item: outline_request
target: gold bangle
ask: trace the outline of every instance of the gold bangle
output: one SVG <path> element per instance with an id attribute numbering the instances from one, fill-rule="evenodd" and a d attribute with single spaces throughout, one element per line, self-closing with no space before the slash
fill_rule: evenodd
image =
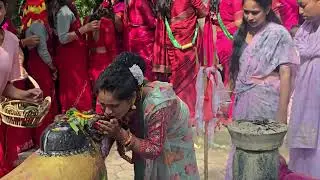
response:
<path id="1" fill-rule="evenodd" d="M 132 134 L 129 130 L 128 132 L 128 136 L 129 136 L 125 142 L 124 145 L 126 148 L 131 142 L 132 138 Z"/>

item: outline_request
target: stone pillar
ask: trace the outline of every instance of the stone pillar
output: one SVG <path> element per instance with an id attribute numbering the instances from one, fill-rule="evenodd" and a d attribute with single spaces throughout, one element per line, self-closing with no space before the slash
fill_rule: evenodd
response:
<path id="1" fill-rule="evenodd" d="M 274 121 L 256 121 L 252 122 L 248 121 L 235 121 L 227 127 L 231 136 L 232 142 L 236 147 L 236 149 L 233 160 L 233 180 L 278 180 L 279 156 L 278 148 L 282 145 L 284 137 L 287 131 L 287 126 L 284 124 L 278 123 Z"/>

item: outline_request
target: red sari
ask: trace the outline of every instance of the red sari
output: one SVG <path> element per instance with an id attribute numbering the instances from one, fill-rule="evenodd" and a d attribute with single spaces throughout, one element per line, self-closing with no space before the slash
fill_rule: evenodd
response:
<path id="1" fill-rule="evenodd" d="M 125 17 L 126 25 L 125 29 L 127 32 L 126 38 L 128 47 L 127 48 L 128 51 L 136 53 L 140 55 L 145 60 L 146 64 L 146 70 L 145 77 L 152 82 L 155 78 L 152 72 L 153 50 L 154 43 L 155 39 L 155 29 L 156 19 L 153 13 L 149 3 L 147 0 L 130 0 L 126 8 L 126 13 Z"/>
<path id="2" fill-rule="evenodd" d="M 10 168 L 10 166 L 7 161 L 5 155 L 6 155 L 5 152 L 5 140 L 4 136 L 5 138 L 3 131 L 4 133 L 4 128 L 1 124 L 0 129 L 1 133 L 0 134 L 0 178 L 7 174 L 8 173 L 9 173 L 12 168 Z"/>
<path id="3" fill-rule="evenodd" d="M 232 35 L 237 31 L 238 27 L 236 26 L 236 22 L 238 22 L 242 20 L 242 2 L 238 0 L 222 0 L 219 5 L 219 10 L 223 23 L 226 27 L 229 33 Z M 233 43 L 232 40 L 228 39 L 227 37 L 222 30 L 217 20 L 210 23 L 212 23 L 217 26 L 216 48 L 220 64 L 223 66 L 223 71 L 224 83 L 228 85 L 229 79 L 229 70 L 230 60 L 232 52 L 232 47 Z M 208 17 L 206 20 L 208 21 Z"/>
<path id="4" fill-rule="evenodd" d="M 168 81 L 173 84 L 173 87 L 177 95 L 188 105 L 191 119 L 190 123 L 194 123 L 196 96 L 196 88 L 195 90 L 196 77 L 199 69 L 198 58 L 198 53 L 197 49 L 198 43 L 189 49 L 181 50 L 174 47 L 168 37 L 165 27 L 163 19 L 159 18 L 157 22 L 154 50 L 154 56 L 153 71 L 157 73 L 165 74 L 169 75 Z M 192 42 L 195 32 L 198 17 L 206 16 L 207 12 L 207 8 L 204 5 L 201 0 L 182 0 L 180 1 L 173 1 L 171 12 L 171 22 L 170 27 L 176 40 L 182 45 Z"/>
<path id="5" fill-rule="evenodd" d="M 92 32 L 88 34 L 88 45 L 90 49 L 89 63 L 89 74 L 90 80 L 94 83 L 97 79 L 102 71 L 112 62 L 115 57 L 117 53 L 117 49 L 116 36 L 114 24 L 112 20 L 110 19 L 105 18 L 101 18 L 99 34 L 98 40 L 95 40 Z"/>
<path id="6" fill-rule="evenodd" d="M 56 50 L 56 54 L 55 63 L 59 73 L 59 97 L 63 114 L 70 108 L 74 107 L 81 111 L 87 111 L 91 109 L 92 97 L 91 86 L 88 74 L 87 61 L 87 49 L 83 39 L 78 39 L 80 40 L 75 40 L 66 44 L 59 44 Z M 80 28 L 81 24 L 79 19 L 78 19 L 72 23 L 68 32 L 72 32 Z"/>
<path id="7" fill-rule="evenodd" d="M 214 20 L 208 15 L 205 20 L 204 33 L 204 43 L 205 55 L 207 62 L 207 66 L 217 65 L 213 63 L 214 59 L 214 52 L 216 51 L 219 61 L 223 68 L 223 76 L 224 84 L 227 85 L 229 84 L 229 75 L 230 71 L 229 69 L 233 46 L 233 41 L 227 37 L 220 26 L 220 25 L 216 19 Z M 219 4 L 219 12 L 224 25 L 230 34 L 234 35 L 238 28 L 235 23 L 242 20 L 243 13 L 242 12 L 242 1 L 232 0 L 222 0 Z M 206 95 L 206 99 L 205 109 L 206 113 L 210 114 L 207 119 L 211 120 L 213 115 L 208 112 L 212 112 L 211 107 L 212 90 L 207 88 Z M 212 25 L 216 25 L 216 37 L 212 37 L 213 31 Z M 229 111 L 229 117 L 232 118 L 232 104 Z M 208 88 L 211 87 L 211 81 L 208 81 L 209 85 Z"/>
<path id="8" fill-rule="evenodd" d="M 124 2 L 117 2 L 117 3 L 113 5 L 113 10 L 116 16 L 120 17 L 121 20 L 122 21 L 117 23 L 121 23 L 121 29 L 117 29 L 116 34 L 117 40 L 116 38 L 117 44 L 117 50 L 118 50 L 117 54 L 119 54 L 124 51 L 125 51 L 124 38 L 125 37 L 124 32 L 125 34 L 124 27 L 124 14 L 125 6 Z"/>
<path id="9" fill-rule="evenodd" d="M 34 78 L 39 85 L 41 90 L 43 91 L 43 96 L 45 97 L 50 96 L 52 101 L 50 109 L 39 128 L 33 129 L 32 128 L 33 137 L 34 141 L 37 146 L 40 146 L 40 141 L 41 135 L 42 133 L 49 124 L 53 123 L 54 118 L 58 113 L 58 108 L 56 96 L 55 83 L 52 78 L 52 74 L 49 67 L 42 59 L 39 55 L 36 48 L 33 48 L 29 50 L 28 68 L 28 73 Z M 48 49 L 50 52 L 51 41 L 51 37 L 47 42 Z"/>

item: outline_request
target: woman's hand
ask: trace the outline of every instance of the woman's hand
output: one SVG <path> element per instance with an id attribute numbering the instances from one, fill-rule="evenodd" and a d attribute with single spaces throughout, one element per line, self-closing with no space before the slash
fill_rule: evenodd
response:
<path id="1" fill-rule="evenodd" d="M 22 92 L 21 95 L 21 99 L 32 102 L 41 102 L 43 99 L 43 94 L 42 90 L 38 88 L 33 88 L 35 89 L 30 89 Z"/>
<path id="2" fill-rule="evenodd" d="M 40 43 L 40 39 L 39 36 L 35 35 L 33 35 L 31 36 L 21 40 L 22 43 L 24 47 L 35 46 L 39 44 Z"/>
<path id="3" fill-rule="evenodd" d="M 93 21 L 92 21 L 89 23 L 85 25 L 85 31 L 88 32 L 95 31 L 99 30 L 100 26 L 100 21 L 95 20 Z"/>
<path id="4" fill-rule="evenodd" d="M 103 120 L 99 120 L 97 123 L 97 128 L 100 134 L 106 135 L 113 138 L 118 139 L 121 133 L 121 128 L 119 124 L 117 119 L 112 119 L 109 121 Z"/>
<path id="5" fill-rule="evenodd" d="M 50 64 L 49 67 L 52 74 L 52 78 L 54 81 L 57 80 L 58 72 L 56 67 L 52 64 Z"/>
<path id="6" fill-rule="evenodd" d="M 276 117 L 276 121 L 284 124 L 287 124 L 287 120 L 288 114 L 287 116 L 287 111 L 283 110 L 278 110 Z"/>

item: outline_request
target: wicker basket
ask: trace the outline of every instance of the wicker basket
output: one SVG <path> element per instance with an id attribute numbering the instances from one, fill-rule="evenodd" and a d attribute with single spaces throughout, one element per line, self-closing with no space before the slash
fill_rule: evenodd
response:
<path id="1" fill-rule="evenodd" d="M 49 96 L 44 99 L 42 103 L 37 103 L 29 102 L 21 100 L 13 100 L 5 99 L 0 103 L 0 107 L 1 121 L 10 126 L 21 128 L 35 128 L 41 125 L 42 120 L 46 116 L 49 111 L 51 104 L 51 96 L 50 98 Z M 37 82 L 30 76 L 28 76 L 28 78 L 34 86 L 35 88 L 39 88 L 39 86 Z"/>
<path id="2" fill-rule="evenodd" d="M 13 100 L 2 102 L 0 105 L 0 111 L 2 122 L 3 122 L 8 125 L 15 127 L 22 128 L 35 128 L 42 124 L 41 123 L 43 119 L 47 114 L 50 108 L 51 104 L 51 96 L 50 98 L 49 96 L 45 98 L 43 102 L 39 104 L 25 101 L 21 100 Z"/>

